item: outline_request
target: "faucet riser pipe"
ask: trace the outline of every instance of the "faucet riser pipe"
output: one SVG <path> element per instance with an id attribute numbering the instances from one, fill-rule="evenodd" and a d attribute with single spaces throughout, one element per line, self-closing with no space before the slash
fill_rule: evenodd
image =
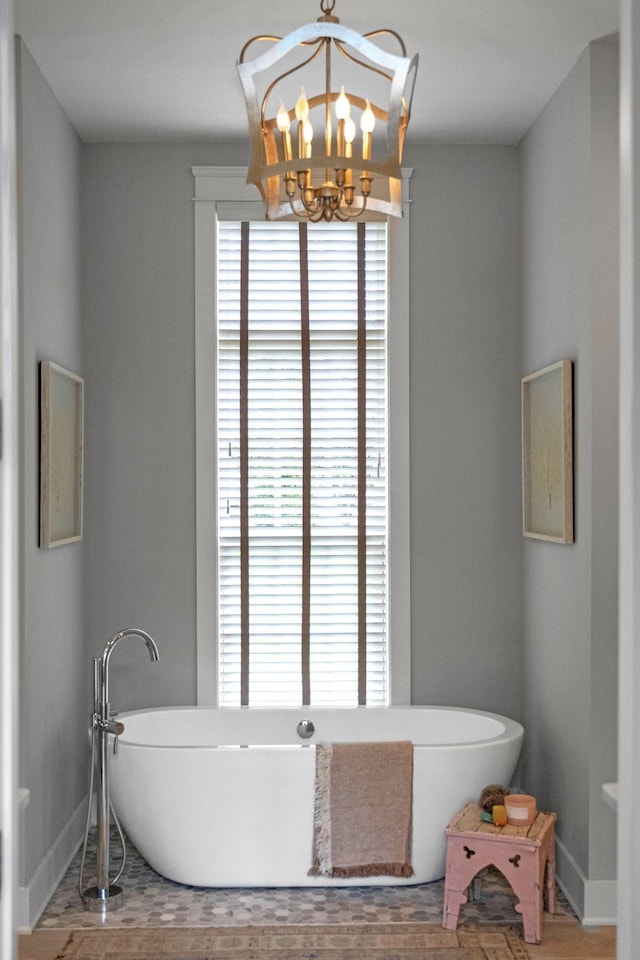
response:
<path id="1" fill-rule="evenodd" d="M 93 686 L 94 712 L 97 716 L 99 714 L 100 706 L 101 673 L 101 662 L 100 658 L 93 658 L 94 669 Z"/>
<path id="2" fill-rule="evenodd" d="M 106 899 L 109 895 L 110 843 L 110 800 L 108 741 L 108 735 L 102 730 L 98 731 L 98 751 L 99 763 L 97 793 L 97 885 L 102 897 Z"/>

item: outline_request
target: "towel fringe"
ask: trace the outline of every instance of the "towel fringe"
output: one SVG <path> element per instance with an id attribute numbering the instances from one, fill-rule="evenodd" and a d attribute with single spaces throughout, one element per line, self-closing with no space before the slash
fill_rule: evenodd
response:
<path id="1" fill-rule="evenodd" d="M 387 876 L 401 878 L 410 878 L 415 874 L 411 864 L 397 862 L 395 863 L 378 863 L 346 867 L 329 867 L 327 872 L 315 864 L 308 872 L 308 876 L 314 876 L 332 878 L 362 878 L 378 876 Z"/>
<path id="2" fill-rule="evenodd" d="M 310 875 L 330 877 L 332 868 L 331 807 L 331 767 L 333 752 L 332 743 L 316 743 L 316 800 L 314 814 L 314 821 L 316 844 L 316 853 L 317 861 L 309 872 Z"/>

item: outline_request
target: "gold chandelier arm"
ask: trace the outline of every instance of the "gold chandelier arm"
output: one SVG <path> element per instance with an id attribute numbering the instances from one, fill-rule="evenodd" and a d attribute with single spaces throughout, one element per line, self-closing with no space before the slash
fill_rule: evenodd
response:
<path id="1" fill-rule="evenodd" d="M 300 219 L 308 219 L 315 223 L 322 217 L 323 211 L 323 206 L 319 201 L 314 199 L 312 203 L 307 202 L 302 194 L 298 199 L 298 203 L 302 204 L 302 210 L 296 209 L 296 201 L 293 196 L 289 198 L 289 203 L 293 214 Z"/>
<path id="2" fill-rule="evenodd" d="M 296 65 L 273 80 L 267 89 L 263 97 L 261 105 L 261 123 L 264 124 L 266 105 L 270 95 L 274 88 L 283 80 L 315 60 L 320 54 L 324 46 L 327 42 L 327 38 L 320 38 L 312 43 L 317 46 L 316 50 L 304 61 Z M 307 45 L 311 45 L 311 41 L 307 41 Z"/>
<path id="3" fill-rule="evenodd" d="M 388 28 L 384 28 L 362 35 L 367 39 L 373 38 L 379 36 L 385 35 L 392 36 L 396 39 L 400 47 L 402 56 L 407 57 L 406 48 L 404 42 L 400 35 L 394 30 Z"/>
<path id="4" fill-rule="evenodd" d="M 383 70 L 363 61 L 349 53 L 338 39 L 334 39 L 334 43 L 338 51 L 348 60 L 382 77 L 391 83 L 391 77 Z"/>
<path id="5" fill-rule="evenodd" d="M 336 209 L 335 214 L 336 218 L 341 221 L 344 222 L 355 219 L 363 215 L 367 207 L 367 203 L 368 197 L 364 196 L 362 206 L 358 207 L 355 211 L 350 206 L 345 209 L 342 205 Z"/>
<path id="6" fill-rule="evenodd" d="M 260 35 L 252 38 L 246 42 L 241 51 L 238 62 L 243 63 L 244 62 L 245 54 L 249 47 L 254 43 L 264 41 L 279 42 L 283 39 L 277 36 L 265 35 Z"/>

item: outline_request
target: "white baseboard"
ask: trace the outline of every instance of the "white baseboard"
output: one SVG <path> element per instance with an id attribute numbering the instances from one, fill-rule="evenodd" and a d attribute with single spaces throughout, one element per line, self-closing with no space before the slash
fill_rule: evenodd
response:
<path id="1" fill-rule="evenodd" d="M 588 880 L 571 854 L 560 840 L 556 838 L 556 880 L 583 925 L 588 926 L 615 925 L 617 921 L 617 880 Z"/>
<path id="2" fill-rule="evenodd" d="M 17 929 L 19 933 L 30 933 L 35 927 L 41 915 L 66 872 L 82 841 L 86 818 L 86 797 L 79 805 L 67 823 L 53 846 L 37 868 L 27 887 L 18 887 L 17 908 Z"/>

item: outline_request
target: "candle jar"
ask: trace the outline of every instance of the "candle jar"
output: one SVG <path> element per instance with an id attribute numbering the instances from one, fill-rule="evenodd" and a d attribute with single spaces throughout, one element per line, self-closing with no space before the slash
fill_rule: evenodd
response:
<path id="1" fill-rule="evenodd" d="M 535 797 L 527 795 L 517 794 L 513 794 L 505 796 L 505 802 L 508 824 L 514 826 L 527 826 L 533 824 L 537 816 L 536 801 Z"/>

